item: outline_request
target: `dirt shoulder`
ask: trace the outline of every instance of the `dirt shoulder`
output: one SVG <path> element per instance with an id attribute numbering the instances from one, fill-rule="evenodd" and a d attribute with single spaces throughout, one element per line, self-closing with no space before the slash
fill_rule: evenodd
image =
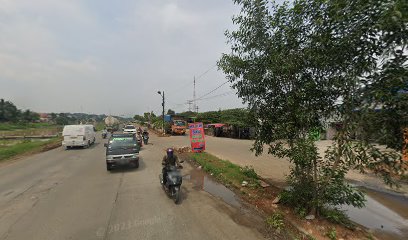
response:
<path id="1" fill-rule="evenodd" d="M 306 220 L 292 209 L 286 206 L 280 204 L 276 204 L 276 199 L 282 190 L 278 187 L 267 184 L 250 168 L 243 168 L 228 161 L 222 160 L 212 155 L 205 153 L 201 154 L 185 153 L 181 153 L 180 157 L 200 169 L 206 172 L 217 181 L 223 184 L 232 190 L 247 203 L 251 205 L 264 216 L 266 227 L 268 237 L 275 239 L 328 239 L 328 235 L 335 234 L 337 239 L 351 240 L 358 239 L 375 239 L 365 229 L 359 226 L 355 225 L 353 227 L 347 228 L 341 225 L 332 223 L 324 218 L 318 218 L 311 220 Z"/>

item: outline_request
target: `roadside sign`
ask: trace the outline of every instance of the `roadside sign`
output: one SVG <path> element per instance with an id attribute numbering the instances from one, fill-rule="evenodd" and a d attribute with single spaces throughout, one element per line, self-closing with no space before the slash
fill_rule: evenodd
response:
<path id="1" fill-rule="evenodd" d="M 189 124 L 191 148 L 193 152 L 203 152 L 205 149 L 205 136 L 204 132 L 203 123 L 199 122 L 195 123 L 191 123 Z"/>
<path id="2" fill-rule="evenodd" d="M 164 121 L 167 122 L 171 122 L 172 118 L 172 116 L 170 115 L 164 115 Z"/>

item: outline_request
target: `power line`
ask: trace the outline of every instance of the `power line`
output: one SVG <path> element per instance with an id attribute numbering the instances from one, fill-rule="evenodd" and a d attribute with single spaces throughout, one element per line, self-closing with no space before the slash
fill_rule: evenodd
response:
<path id="1" fill-rule="evenodd" d="M 196 78 L 197 81 L 199 79 L 208 73 L 210 71 L 216 67 L 217 67 L 217 64 L 214 65 L 208 69 Z"/>
<path id="2" fill-rule="evenodd" d="M 203 95 L 197 99 L 195 100 L 199 100 L 209 95 L 217 90 L 230 81 L 227 81 L 223 83 L 214 89 L 207 93 Z"/>
<path id="3" fill-rule="evenodd" d="M 205 98 L 198 99 L 197 101 L 201 101 L 208 100 L 220 97 L 222 97 L 230 95 L 234 93 L 234 91 L 227 91 L 229 92 L 225 92 L 220 94 Z"/>
<path id="4" fill-rule="evenodd" d="M 176 91 L 177 91 L 182 87 L 188 87 L 194 84 L 193 81 L 189 81 L 184 84 L 180 85 L 177 88 L 173 88 L 173 90 L 168 91 L 167 95 L 169 95 L 175 92 Z M 204 76 L 209 72 L 214 69 L 214 68 L 218 66 L 216 64 L 206 70 L 196 78 L 195 77 L 196 81 L 200 78 Z"/>
<path id="5" fill-rule="evenodd" d="M 228 91 L 220 94 L 205 98 L 197 99 L 197 101 L 203 101 L 210 100 L 218 98 L 227 96 L 236 93 L 233 91 Z M 173 103 L 174 104 L 170 107 L 169 108 L 174 110 L 175 109 L 181 107 L 185 105 L 189 105 L 188 107 L 188 111 L 195 110 L 197 111 L 197 104 L 195 109 L 191 106 L 193 102 L 193 100 L 188 100 L 187 102 L 183 104 L 179 104 Z"/>

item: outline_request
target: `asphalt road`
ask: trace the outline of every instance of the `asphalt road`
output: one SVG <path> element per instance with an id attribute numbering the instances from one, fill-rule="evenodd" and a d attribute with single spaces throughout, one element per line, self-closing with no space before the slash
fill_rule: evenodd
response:
<path id="1" fill-rule="evenodd" d="M 183 183 L 181 204 L 177 205 L 165 195 L 157 178 L 161 170 L 161 158 L 166 147 L 173 145 L 171 138 L 159 138 L 151 135 L 151 145 L 145 146 L 141 153 L 141 162 L 138 170 L 118 170 L 108 173 L 105 166 L 103 140 L 98 139 L 96 144 L 88 149 L 78 149 L 65 151 L 62 147 L 0 166 L 0 239 L 159 239 L 263 239 L 263 235 L 257 230 L 262 220 L 255 215 L 245 216 L 246 222 L 242 218 L 242 210 L 231 206 L 204 191 L 198 190 L 187 179 Z M 190 168 L 187 164 L 182 174 L 188 174 Z"/>

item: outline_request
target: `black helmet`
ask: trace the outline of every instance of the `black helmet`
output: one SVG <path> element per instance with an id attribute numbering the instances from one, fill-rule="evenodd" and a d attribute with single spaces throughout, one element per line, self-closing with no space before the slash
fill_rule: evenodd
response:
<path id="1" fill-rule="evenodd" d="M 168 157 L 173 157 L 174 152 L 173 148 L 169 148 L 166 150 L 167 156 Z"/>

